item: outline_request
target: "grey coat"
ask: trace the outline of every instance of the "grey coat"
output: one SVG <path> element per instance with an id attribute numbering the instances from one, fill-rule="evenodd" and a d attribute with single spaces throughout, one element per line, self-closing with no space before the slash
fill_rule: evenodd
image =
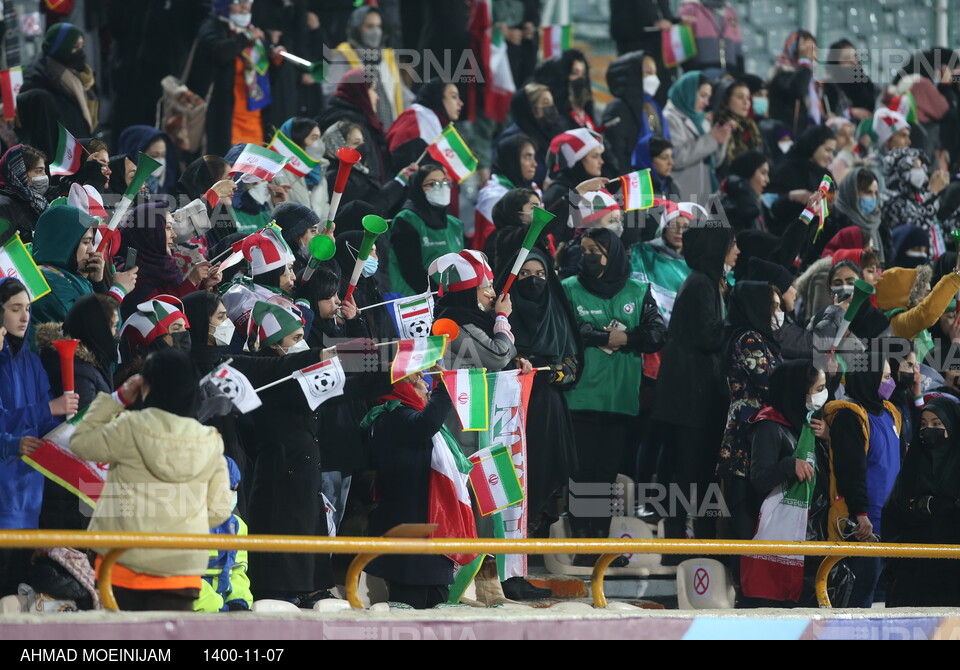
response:
<path id="1" fill-rule="evenodd" d="M 672 102 L 668 102 L 664 110 L 664 116 L 670 131 L 670 138 L 673 145 L 674 165 L 672 176 L 680 192 L 681 200 L 697 202 L 703 204 L 707 201 L 707 197 L 714 192 L 711 177 L 710 156 L 714 156 L 715 168 L 719 168 L 725 158 L 727 150 L 727 144 L 720 145 L 710 132 L 699 133 L 692 120 L 678 109 Z"/>

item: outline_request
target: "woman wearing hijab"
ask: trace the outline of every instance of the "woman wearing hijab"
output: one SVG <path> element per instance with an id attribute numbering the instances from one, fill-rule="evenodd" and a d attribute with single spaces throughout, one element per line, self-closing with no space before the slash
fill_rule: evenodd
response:
<path id="1" fill-rule="evenodd" d="M 564 131 L 566 127 L 556 107 L 553 95 L 547 85 L 530 82 L 515 92 L 511 100 L 511 116 L 513 123 L 504 130 L 497 139 L 494 145 L 493 161 L 497 162 L 496 147 L 508 137 L 522 133 L 534 141 L 537 164 L 534 181 L 542 185 L 547 175 L 547 166 L 545 158 L 552 139 Z"/>
<path id="2" fill-rule="evenodd" d="M 225 231 L 251 234 L 261 229 L 269 224 L 271 220 L 271 211 L 274 205 L 273 198 L 269 183 L 252 175 L 245 174 L 241 176 L 234 194 L 229 211 L 232 216 L 232 225 L 225 227 Z M 231 147 L 224 157 L 228 164 L 233 165 L 239 158 L 246 144 L 238 143 Z"/>
<path id="3" fill-rule="evenodd" d="M 699 70 L 686 73 L 671 86 L 668 95 L 669 99 L 664 112 L 674 150 L 674 165 L 673 177 L 683 197 L 705 202 L 707 196 L 715 191 L 720 184 L 715 171 L 727 156 L 727 147 L 731 134 L 732 125 L 715 125 L 711 128 L 705 116 L 712 95 L 712 84 Z"/>
<path id="4" fill-rule="evenodd" d="M 131 181 L 136 171 L 136 162 L 129 156 L 122 154 L 109 157 L 108 166 L 110 172 L 105 193 L 108 193 L 119 196 L 124 194 Z"/>
<path id="5" fill-rule="evenodd" d="M 891 243 L 889 226 L 882 225 L 881 209 L 878 203 L 879 186 L 876 174 L 866 168 L 853 168 L 840 183 L 837 190 L 837 196 L 830 208 L 830 214 L 820 239 L 833 240 L 833 235 L 855 225 L 862 234 L 862 243 L 857 248 L 873 247 L 882 263 L 886 262 Z"/>
<path id="6" fill-rule="evenodd" d="M 385 160 L 387 149 L 387 140 L 384 129 L 375 111 L 378 98 L 375 89 L 376 83 L 370 83 L 363 69 L 352 69 L 339 82 L 336 92 L 321 115 L 317 117 L 318 128 L 325 133 L 330 127 L 339 122 L 346 121 L 360 126 L 363 137 L 363 152 L 364 163 L 369 169 L 371 178 L 378 184 L 383 184 L 388 178 L 389 174 Z M 406 166 L 410 160 L 401 165 Z"/>
<path id="7" fill-rule="evenodd" d="M 150 193 L 173 193 L 179 170 L 179 159 L 176 145 L 165 132 L 152 126 L 142 125 L 135 125 L 126 128 L 121 132 L 118 142 L 119 153 L 132 156 L 138 156 L 141 152 L 160 162 L 160 166 L 147 178 L 145 185 Z"/>
<path id="8" fill-rule="evenodd" d="M 881 528 L 881 509 L 892 489 L 899 469 L 902 450 L 901 415 L 889 400 L 896 387 L 889 362 L 869 349 L 855 358 L 848 367 L 844 385 L 846 397 L 826 404 L 824 417 L 830 429 L 830 508 L 828 518 L 828 538 L 834 542 L 849 538 L 864 542 L 883 535 Z M 849 559 L 849 565 L 856 577 L 848 607 L 868 608 L 872 606 L 874 593 L 881 572 L 881 558 L 862 558 Z"/>
<path id="9" fill-rule="evenodd" d="M 426 523 L 430 521 L 431 462 L 437 449 L 445 448 L 452 465 L 466 460 L 455 438 L 444 425 L 444 421 L 453 409 L 449 392 L 439 386 L 443 383 L 441 374 L 433 375 L 438 386 L 429 394 L 422 372 L 395 383 L 391 393 L 380 398 L 380 405 L 371 410 L 363 420 L 362 426 L 370 431 L 378 497 L 378 503 L 370 518 L 370 535 L 378 536 L 403 523 Z M 428 556 L 399 555 L 376 558 L 367 569 L 369 573 L 386 580 L 390 601 L 405 603 L 416 609 L 428 609 L 447 601 L 454 574 L 454 564 L 450 557 L 437 555 Z M 476 532 L 473 516 L 467 515 L 462 521 Z"/>
<path id="10" fill-rule="evenodd" d="M 762 196 L 770 180 L 770 165 L 766 156 L 760 151 L 748 150 L 735 157 L 728 165 L 727 176 L 721 185 L 721 204 L 736 234 L 749 230 L 766 231 L 768 223 L 772 218 Z"/>
<path id="11" fill-rule="evenodd" d="M 439 137 L 443 129 L 448 125 L 459 120 L 463 106 L 457 84 L 434 77 L 418 90 L 414 103 L 399 116 L 387 132 L 386 140 L 390 155 L 390 162 L 394 174 L 415 161 L 425 149 Z"/>
<path id="12" fill-rule="evenodd" d="M 819 412 L 826 402 L 829 394 L 825 374 L 806 359 L 787 360 L 773 372 L 769 380 L 769 398 L 749 422 L 748 432 L 750 443 L 750 475 L 751 495 L 757 502 L 756 513 L 761 503 L 779 486 L 787 487 L 798 482 L 816 481 L 816 489 L 812 506 L 808 515 L 806 540 L 821 541 L 826 539 L 815 518 L 819 516 L 819 501 L 826 500 L 826 482 L 829 465 L 825 439 L 826 429 L 822 419 L 811 419 L 809 423 L 818 438 L 815 449 L 816 466 L 794 456 L 801 433 L 811 412 Z M 760 591 L 748 580 L 742 587 L 736 607 L 795 607 L 796 601 L 771 600 L 771 596 L 781 597 L 782 593 L 776 594 Z M 822 561 L 821 557 L 811 557 L 806 562 L 805 572 L 816 571 Z M 759 517 L 754 515 L 747 540 L 754 536 Z M 799 603 L 814 599 L 813 594 L 803 589 Z M 805 579 L 804 586 L 812 582 Z"/>
<path id="13" fill-rule="evenodd" d="M 893 489 L 883 508 L 884 541 L 909 544 L 960 544 L 960 440 L 960 409 L 954 400 L 943 397 L 931 400 L 923 408 L 914 446 L 907 452 Z M 960 601 L 960 581 L 956 564 L 951 561 L 927 559 L 892 559 L 887 562 L 885 573 L 889 578 L 886 594 L 886 607 L 956 607 Z"/>
<path id="14" fill-rule="evenodd" d="M 237 184 L 229 175 L 230 166 L 222 157 L 207 154 L 191 162 L 175 185 L 173 192 L 180 206 L 173 214 L 178 246 L 185 252 L 196 253 L 198 257 L 203 254 L 223 236 L 220 221 L 233 226 L 231 215 L 224 210 L 230 204 L 237 189 Z"/>
<path id="15" fill-rule="evenodd" d="M 539 186 L 533 181 L 537 169 L 536 148 L 533 140 L 522 134 L 509 136 L 498 144 L 496 153 L 497 157 L 491 169 L 491 177 L 478 193 L 477 199 L 474 231 L 471 248 L 478 250 L 485 250 L 487 241 L 496 228 L 493 218 L 493 209 L 508 192 L 517 189 L 530 189 L 542 196 Z M 497 259 L 491 259 L 495 264 Z"/>
<path id="16" fill-rule="evenodd" d="M 355 304 L 359 309 L 368 308 L 363 310 L 361 321 L 365 327 L 361 336 L 380 341 L 395 339 L 398 334 L 392 318 L 390 305 L 381 305 L 385 298 L 378 279 L 380 267 L 378 247 L 374 245 L 369 258 L 366 262 L 352 297 Z M 356 230 L 338 235 L 336 240 L 337 250 L 334 259 L 340 269 L 340 294 L 345 294 L 356 261 L 356 257 L 363 240 L 363 233 Z M 370 305 L 379 305 L 369 309 Z"/>
<path id="17" fill-rule="evenodd" d="M 634 150 L 640 141 L 651 136 L 659 136 L 669 140 L 669 131 L 660 107 L 654 98 L 660 88 L 660 80 L 657 74 L 657 59 L 650 53 L 643 51 L 634 51 L 620 56 L 609 65 L 606 75 L 607 84 L 613 99 L 604 107 L 602 120 L 608 167 L 611 174 L 622 175 L 629 173 L 634 160 Z"/>
<path id="18" fill-rule="evenodd" d="M 649 242 L 636 243 L 631 248 L 631 277 L 642 283 L 649 283 L 657 299 L 657 303 L 665 323 L 668 327 L 677 294 L 684 281 L 691 272 L 683 257 L 683 237 L 692 225 L 701 215 L 697 205 L 690 203 L 675 204 L 667 199 L 663 204 L 663 211 L 655 238 Z"/>
<path id="19" fill-rule="evenodd" d="M 549 87 L 565 129 L 585 128 L 594 132 L 599 132 L 596 120 L 588 60 L 583 53 L 576 49 L 567 49 L 561 55 L 552 57 L 537 64 L 531 77 L 531 81 L 543 84 Z"/>
<path id="20" fill-rule="evenodd" d="M 463 233 L 463 222 L 448 212 L 451 195 L 451 183 L 443 168 L 432 162 L 420 167 L 411 179 L 407 190 L 408 198 L 390 226 L 389 237 L 390 252 L 388 269 L 391 289 L 405 296 L 411 296 L 429 290 L 428 270 L 434 261 L 445 254 L 455 254 L 464 248 Z"/>
<path id="21" fill-rule="evenodd" d="M 290 185 L 287 201 L 311 208 L 323 222 L 327 220 L 329 207 L 329 196 L 325 174 L 329 163 L 325 155 L 325 146 L 319 126 L 313 119 L 298 117 L 287 119 L 278 130 L 312 159 L 317 162 L 316 166 L 304 176 L 299 176 L 287 168 L 282 170 L 270 182 L 278 186 Z"/>
<path id="22" fill-rule="evenodd" d="M 793 221 L 799 217 L 818 188 L 824 176 L 829 174 L 828 166 L 833 159 L 837 144 L 833 131 L 825 126 L 815 126 L 805 131 L 791 148 L 783 162 L 777 165 L 773 171 L 766 192 L 778 196 L 770 207 L 773 217 L 766 229 L 775 234 L 781 234 Z"/>
<path id="23" fill-rule="evenodd" d="M 584 352 L 577 321 L 560 281 L 551 269 L 551 260 L 547 252 L 534 248 L 521 268 L 511 297 L 514 307 L 509 319 L 518 355 L 530 361 L 535 368 L 550 367 L 549 371 L 537 372 L 528 406 L 527 421 L 527 449 L 529 465 L 526 469 L 528 508 L 531 520 L 530 536 L 548 536 L 549 527 L 557 516 L 555 506 L 550 506 L 553 497 L 568 481 L 570 474 L 577 471 L 576 450 L 572 420 L 565 396 L 576 386 L 579 372 L 584 369 Z M 500 294 L 518 254 L 504 257 L 495 287 Z"/>
<path id="24" fill-rule="evenodd" d="M 38 357 L 26 345 L 31 318 L 30 297 L 24 285 L 17 279 L 0 277 L 0 354 L 0 404 L 2 421 L 0 435 L 0 529 L 37 529 L 40 515 L 44 478 L 42 474 L 22 461 L 19 457 L 32 454 L 41 444 L 41 438 L 60 423 L 62 416 L 75 414 L 78 408 L 78 398 L 74 393 L 53 398 L 47 376 Z M 0 594 L 15 595 L 21 582 L 27 582 L 32 550 L 1 549 L 0 554 Z"/>
<path id="25" fill-rule="evenodd" d="M 49 178 L 46 173 L 45 155 L 32 147 L 20 144 L 12 147 L 5 152 L 0 160 L 0 216 L 12 225 L 15 232 L 19 233 L 24 243 L 31 243 L 38 218 L 47 209 L 48 204 L 44 197 L 49 184 Z"/>
<path id="26" fill-rule="evenodd" d="M 674 151 L 672 142 L 664 136 L 658 135 L 648 135 L 643 137 L 638 141 L 632 159 L 635 169 L 650 169 L 651 179 L 656 197 L 677 202 L 681 200 L 681 195 L 677 185 L 673 178 L 674 162 Z"/>
<path id="27" fill-rule="evenodd" d="M 820 84 L 814 75 L 813 69 L 817 56 L 817 39 L 807 30 L 799 30 L 790 34 L 786 39 L 783 50 L 777 60 L 769 86 L 770 110 L 770 117 L 781 122 L 797 137 L 810 127 L 818 126 L 826 116 L 823 104 L 823 95 Z"/>
<path id="28" fill-rule="evenodd" d="M 557 217 L 546 227 L 546 232 L 554 235 L 558 242 L 570 240 L 574 230 L 582 227 L 579 212 L 582 196 L 591 191 L 597 191 L 604 187 L 609 180 L 601 176 L 604 162 L 602 156 L 604 149 L 601 136 L 587 129 L 581 128 L 559 134 L 551 140 L 547 160 L 551 183 L 543 195 L 544 208 Z"/>
<path id="29" fill-rule="evenodd" d="M 568 393 L 568 402 L 572 413 L 580 471 L 574 477 L 581 482 L 614 482 L 624 463 L 634 463 L 633 451 L 638 442 L 630 430 L 638 413 L 643 364 L 642 355 L 659 351 L 663 346 L 666 329 L 649 286 L 631 279 L 629 261 L 619 238 L 606 229 L 589 229 L 581 239 L 582 257 L 579 275 L 563 280 L 563 287 L 577 315 L 581 335 L 586 349 L 583 373 L 576 388 Z M 607 522 L 594 519 L 579 519 L 576 529 L 579 537 L 608 537 Z"/>
<path id="30" fill-rule="evenodd" d="M 890 151 L 884 159 L 886 182 L 886 198 L 882 206 L 883 220 L 892 229 L 905 225 L 916 226 L 929 231 L 940 209 L 940 195 L 949 182 L 949 176 L 939 171 L 930 176 L 927 160 L 920 150 L 913 148 L 903 148 Z"/>
<path id="31" fill-rule="evenodd" d="M 675 485 L 686 494 L 695 482 L 700 493 L 714 480 L 717 447 L 722 436 L 725 413 L 729 405 L 729 393 L 721 369 L 723 346 L 723 324 L 725 316 L 721 286 L 726 258 L 735 244 L 730 229 L 708 221 L 690 229 L 683 235 L 683 256 L 691 272 L 680 288 L 674 305 L 659 373 L 653 419 L 665 424 L 664 438 L 666 458 L 658 482 Z M 665 519 L 666 537 L 680 538 L 685 536 L 685 518 L 679 517 Z M 715 535 L 715 524 L 708 519 L 697 519 L 696 536 L 705 539 Z"/>
<path id="32" fill-rule="evenodd" d="M 780 292 L 765 282 L 743 281 L 736 284 L 730 294 L 727 334 L 723 361 L 730 398 L 726 426 L 720 446 L 717 474 L 725 484 L 725 497 L 733 517 L 731 521 L 733 539 L 752 539 L 761 501 L 751 494 L 748 484 L 750 473 L 750 443 L 747 436 L 748 422 L 770 398 L 770 376 L 782 362 L 778 337 L 783 325 L 784 313 Z"/>
<path id="33" fill-rule="evenodd" d="M 203 535 L 229 518 L 232 513 L 232 499 L 221 437 L 214 428 L 202 426 L 196 419 L 199 391 L 192 379 L 192 365 L 184 352 L 169 350 L 154 353 L 147 359 L 142 375 L 133 376 L 115 394 L 100 393 L 72 435 L 69 448 L 81 458 L 111 464 L 105 485 L 116 492 L 132 488 L 153 513 L 130 515 L 121 511 L 130 497 L 119 495 L 100 497 L 89 530 L 102 532 L 187 533 Z M 208 552 L 176 550 L 132 550 L 125 553 L 113 570 L 114 591 L 121 610 L 192 610 L 207 564 Z M 127 411 L 136 400 L 142 400 L 142 409 Z M 163 503 L 171 499 L 181 501 L 177 506 Z"/>
<path id="34" fill-rule="evenodd" d="M 493 266 L 502 267 L 503 263 L 521 248 L 533 216 L 533 208 L 542 205 L 541 196 L 535 191 L 524 187 L 506 192 L 493 208 L 492 214 L 494 229 L 486 240 L 484 251 Z M 549 237 L 542 236 L 536 241 L 536 247 L 550 253 Z"/>
<path id="35" fill-rule="evenodd" d="M 131 249 L 137 249 L 137 286 L 124 299 L 120 315 L 125 319 L 136 309 L 137 305 L 158 295 L 163 294 L 181 297 L 200 289 L 206 290 L 215 287 L 221 279 L 219 273 L 209 273 L 209 263 L 205 262 L 194 265 L 187 277 L 182 277 L 175 258 L 171 254 L 175 237 L 171 217 L 162 204 L 148 204 L 137 207 L 133 212 L 133 220 L 131 224 L 122 228 L 121 256 Z"/>

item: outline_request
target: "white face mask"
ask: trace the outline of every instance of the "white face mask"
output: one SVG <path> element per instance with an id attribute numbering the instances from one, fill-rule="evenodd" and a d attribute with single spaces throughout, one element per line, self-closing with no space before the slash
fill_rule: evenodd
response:
<path id="1" fill-rule="evenodd" d="M 322 158 L 325 150 L 325 147 L 322 139 L 318 139 L 308 145 L 305 148 L 307 155 L 314 159 L 318 159 Z"/>
<path id="2" fill-rule="evenodd" d="M 230 509 L 236 509 L 238 502 L 238 492 L 233 490 L 232 495 L 232 508 Z"/>
<path id="3" fill-rule="evenodd" d="M 165 157 L 159 158 L 153 158 L 160 164 L 151 174 L 151 176 L 159 178 L 165 173 L 165 168 L 166 164 Z"/>
<path id="4" fill-rule="evenodd" d="M 725 263 L 723 267 L 723 275 L 725 276 L 729 274 L 733 269 L 733 266 L 729 265 Z"/>
<path id="5" fill-rule="evenodd" d="M 771 324 L 774 330 L 779 330 L 783 327 L 785 318 L 784 312 L 775 312 L 771 320 Z"/>
<path id="6" fill-rule="evenodd" d="M 268 185 L 264 180 L 248 187 L 248 192 L 252 199 L 261 205 L 265 204 L 269 201 L 270 195 Z"/>
<path id="7" fill-rule="evenodd" d="M 915 188 L 920 189 L 924 188 L 926 186 L 928 179 L 926 171 L 922 168 L 912 168 L 909 173 L 909 178 L 910 182 Z"/>
<path id="8" fill-rule="evenodd" d="M 778 146 L 781 152 L 784 154 L 788 153 L 794 144 L 792 140 L 785 140 L 778 143 Z"/>
<path id="9" fill-rule="evenodd" d="M 659 89 L 661 83 L 659 77 L 655 74 L 643 77 L 642 84 L 644 92 L 648 95 L 653 96 L 656 94 Z"/>
<path id="10" fill-rule="evenodd" d="M 235 327 L 233 323 L 230 319 L 227 319 L 216 327 L 213 333 L 214 340 L 219 344 L 223 346 L 229 346 L 232 340 L 235 332 Z"/>
<path id="11" fill-rule="evenodd" d="M 828 392 L 826 388 L 822 391 L 814 394 L 810 396 L 810 402 L 806 402 L 806 409 L 809 411 L 818 411 L 824 406 L 828 399 Z"/>
<path id="12" fill-rule="evenodd" d="M 286 354 L 298 353 L 301 352 L 308 351 L 310 347 L 305 339 L 302 339 L 290 347 L 286 350 Z"/>
<path id="13" fill-rule="evenodd" d="M 238 27 L 242 29 L 248 27 L 251 21 L 252 14 L 248 13 L 236 13 L 234 14 L 230 14 L 230 20 Z"/>
<path id="14" fill-rule="evenodd" d="M 445 207 L 449 205 L 451 200 L 451 186 L 443 186 L 439 188 L 432 188 L 426 192 L 426 200 L 432 205 L 439 207 Z"/>
<path id="15" fill-rule="evenodd" d="M 379 48 L 381 44 L 383 33 L 382 29 L 378 28 L 374 28 L 361 32 L 361 42 L 366 46 L 370 48 Z"/>

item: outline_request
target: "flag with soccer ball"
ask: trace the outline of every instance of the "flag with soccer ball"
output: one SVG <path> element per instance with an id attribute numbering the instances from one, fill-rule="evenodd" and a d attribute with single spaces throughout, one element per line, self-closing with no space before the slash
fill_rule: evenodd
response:
<path id="1" fill-rule="evenodd" d="M 343 394 L 345 383 L 345 375 L 339 358 L 333 358 L 294 372 L 293 376 L 299 383 L 311 410 L 316 410 L 323 402 Z"/>
<path id="2" fill-rule="evenodd" d="M 228 397 L 239 412 L 245 414 L 258 408 L 263 404 L 247 377 L 229 365 L 223 363 L 203 381 L 213 383 L 222 393 Z"/>
<path id="3" fill-rule="evenodd" d="M 430 291 L 419 295 L 394 301 L 393 306 L 399 333 L 400 339 L 416 339 L 430 336 L 433 319 L 434 298 Z"/>

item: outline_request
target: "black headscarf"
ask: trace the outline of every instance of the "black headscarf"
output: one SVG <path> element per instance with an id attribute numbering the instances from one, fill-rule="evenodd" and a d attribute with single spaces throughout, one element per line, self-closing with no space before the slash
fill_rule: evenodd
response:
<path id="1" fill-rule="evenodd" d="M 724 262 L 731 245 L 733 232 L 729 226 L 724 226 L 718 222 L 708 221 L 701 225 L 693 226 L 683 235 L 683 256 L 687 264 L 692 270 L 704 273 L 719 285 L 723 272 Z"/>
<path id="2" fill-rule="evenodd" d="M 742 281 L 735 284 L 729 298 L 728 328 L 725 363 L 729 365 L 730 355 L 737 340 L 746 332 L 753 331 L 761 335 L 765 344 L 774 354 L 779 353 L 780 345 L 772 329 L 771 300 L 771 290 L 768 283 L 757 281 Z"/>
<path id="3" fill-rule="evenodd" d="M 598 278 L 589 277 L 584 274 L 581 266 L 578 276 L 580 283 L 591 293 L 599 297 L 608 299 L 613 297 L 623 289 L 630 277 L 630 263 L 620 239 L 605 228 L 595 228 L 585 231 L 584 237 L 591 239 L 603 249 L 607 258 L 604 274 Z"/>
<path id="4" fill-rule="evenodd" d="M 439 118 L 441 126 L 444 127 L 450 123 L 450 121 L 447 116 L 443 102 L 443 98 L 447 85 L 451 82 L 446 82 L 438 78 L 433 78 L 423 85 L 417 92 L 414 102 L 433 111 Z"/>
<path id="5" fill-rule="evenodd" d="M 960 499 L 960 405 L 946 398 L 935 398 L 925 405 L 923 411 L 931 411 L 941 420 L 948 436 L 946 443 L 936 448 L 927 447 L 920 439 L 915 440 L 906 455 L 893 492 L 902 498 L 919 498 L 927 494 L 952 500 Z"/>
<path id="6" fill-rule="evenodd" d="M 121 229 L 122 244 L 120 252 L 122 256 L 131 248 L 137 249 L 138 287 L 154 288 L 177 285 L 181 282 L 181 274 L 174 257 L 170 255 L 167 247 L 166 218 L 167 211 L 164 204 L 160 203 L 138 205 L 132 212 L 132 223 Z"/>
<path id="7" fill-rule="evenodd" d="M 511 100 L 511 117 L 520 130 L 534 141 L 538 156 L 544 156 L 554 135 L 564 131 L 565 126 L 561 124 L 554 127 L 548 127 L 548 118 L 536 119 L 529 97 L 522 86 L 514 94 Z"/>
<path id="8" fill-rule="evenodd" d="M 837 138 L 835 134 L 828 126 L 814 126 L 801 133 L 787 155 L 787 160 L 797 160 L 810 161 L 819 147 L 829 140 Z"/>
<path id="9" fill-rule="evenodd" d="M 147 356 L 142 373 L 145 381 L 149 384 L 150 391 L 143 403 L 144 408 L 156 408 L 183 417 L 196 419 L 199 406 L 199 389 L 194 376 L 193 365 L 189 357 L 183 352 L 174 348 L 166 348 L 154 352 Z"/>
<path id="10" fill-rule="evenodd" d="M 71 338 L 78 339 L 93 355 L 97 366 L 108 378 L 112 378 L 113 369 L 117 363 L 117 345 L 111 332 L 109 323 L 96 294 L 86 294 L 78 299 L 69 310 L 63 323 L 63 332 Z"/>
<path id="11" fill-rule="evenodd" d="M 104 174 L 102 165 L 99 161 L 87 159 L 83 162 L 76 174 L 65 177 L 65 182 L 93 186 L 99 193 L 103 194 L 108 192 L 108 177 Z"/>
<path id="12" fill-rule="evenodd" d="M 334 259 L 339 267 L 344 288 L 347 284 L 356 264 L 356 256 L 365 235 L 357 230 L 336 235 L 336 251 Z M 361 274 L 357 286 L 365 292 L 368 299 L 372 299 L 370 304 L 382 301 L 382 296 L 376 276 L 366 277 Z M 378 258 L 382 258 L 378 253 Z"/>
<path id="13" fill-rule="evenodd" d="M 207 160 L 208 156 L 201 156 L 189 164 L 176 184 L 175 189 L 175 195 L 185 195 L 191 200 L 199 198 L 218 181 L 222 173 L 215 175 L 211 173 Z M 212 157 L 220 160 L 223 166 L 227 165 L 225 161 L 219 157 Z"/>
<path id="14" fill-rule="evenodd" d="M 221 353 L 225 353 L 228 349 L 208 344 L 210 328 L 210 319 L 220 300 L 216 295 L 205 291 L 196 291 L 183 297 L 183 310 L 190 324 L 191 350 L 190 355 L 195 365 L 198 376 L 211 372 L 218 363 L 221 357 Z"/>
<path id="15" fill-rule="evenodd" d="M 855 360 L 845 375 L 844 386 L 846 394 L 851 400 L 860 405 L 869 413 L 878 416 L 884 411 L 883 402 L 879 395 L 879 388 L 882 378 L 882 359 L 869 350 L 854 356 Z"/>
<path id="16" fill-rule="evenodd" d="M 800 433 L 805 423 L 808 412 L 806 408 L 806 397 L 810 387 L 820 374 L 809 359 L 794 359 L 782 363 L 772 374 L 770 378 L 770 405 L 784 416 L 790 423 L 796 434 Z"/>
<path id="17" fill-rule="evenodd" d="M 426 178 L 430 173 L 439 170 L 445 172 L 441 166 L 427 162 L 411 176 L 407 189 L 408 196 L 402 208 L 411 210 L 421 218 L 428 227 L 435 229 L 441 229 L 447 227 L 447 216 L 449 207 L 438 207 L 430 204 L 427 200 L 423 185 Z"/>
<path id="18" fill-rule="evenodd" d="M 116 155 L 109 158 L 109 165 L 111 173 L 108 183 L 107 192 L 118 195 L 122 195 L 126 190 L 127 186 L 125 176 L 126 172 L 125 161 L 129 157 L 135 164 L 136 160 L 126 155 Z"/>
<path id="19" fill-rule="evenodd" d="M 533 277 L 517 280 L 511 292 L 513 311 L 509 319 L 518 354 L 525 357 L 535 357 L 545 359 L 553 363 L 559 363 L 566 357 L 578 357 L 582 348 L 578 335 L 579 331 L 572 309 L 556 273 L 552 271 L 552 264 L 547 253 L 535 248 L 530 253 L 527 260 L 538 260 L 546 271 L 546 287 L 539 296 L 533 297 L 526 289 L 526 284 L 542 281 Z M 501 294 L 510 270 L 518 255 L 518 251 L 503 267 L 505 271 L 496 273 L 495 290 Z"/>
<path id="20" fill-rule="evenodd" d="M 473 325 L 483 330 L 487 335 L 492 337 L 496 315 L 491 311 L 484 311 L 480 308 L 475 288 L 469 288 L 460 291 L 448 292 L 436 302 L 434 313 L 434 319 L 448 318 L 452 320 L 460 326 Z"/>
<path id="21" fill-rule="evenodd" d="M 493 174 L 500 175 L 509 179 L 514 188 L 533 188 L 533 182 L 523 179 L 520 163 L 521 152 L 526 144 L 531 144 L 536 152 L 536 145 L 533 139 L 521 133 L 507 137 L 498 143 L 496 151 L 497 160 L 493 163 L 491 170 Z"/>

